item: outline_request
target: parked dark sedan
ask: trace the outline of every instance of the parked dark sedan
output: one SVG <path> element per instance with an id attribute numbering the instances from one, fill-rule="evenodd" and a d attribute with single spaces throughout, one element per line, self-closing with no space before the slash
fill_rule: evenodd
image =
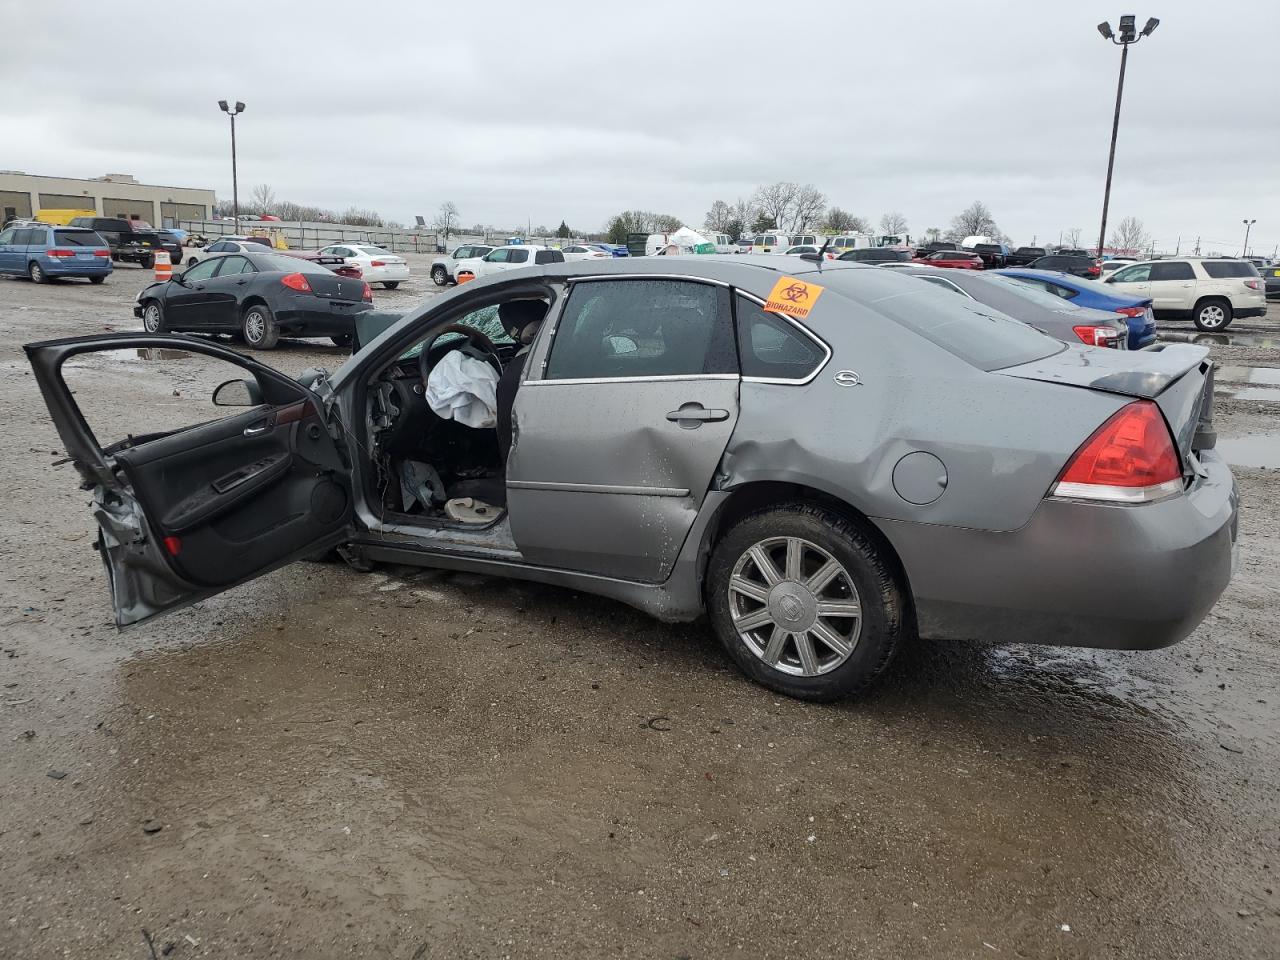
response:
<path id="1" fill-rule="evenodd" d="M 1275 265 L 1258 268 L 1260 274 L 1265 282 L 1265 295 L 1268 300 L 1280 299 L 1280 266 Z"/>
<path id="2" fill-rule="evenodd" d="M 159 239 L 158 247 L 169 253 L 171 264 L 176 265 L 181 265 L 183 261 L 183 244 L 178 235 L 172 231 L 165 229 L 156 229 L 155 233 Z"/>
<path id="3" fill-rule="evenodd" d="M 201 261 L 168 281 L 152 284 L 138 294 L 134 310 L 148 333 L 174 331 L 239 333 L 247 345 L 256 349 L 272 349 L 282 334 L 308 337 L 329 336 L 338 344 L 350 343 L 356 313 L 373 308 L 371 289 L 366 282 L 338 276 L 325 266 L 302 259 L 264 252 L 216 255 Z"/>
<path id="4" fill-rule="evenodd" d="M 1057 271 L 1089 279 L 1097 279 L 1100 274 L 1100 261 L 1092 257 L 1056 254 L 1052 254 L 1034 260 L 1027 265 L 1030 269 Z"/>

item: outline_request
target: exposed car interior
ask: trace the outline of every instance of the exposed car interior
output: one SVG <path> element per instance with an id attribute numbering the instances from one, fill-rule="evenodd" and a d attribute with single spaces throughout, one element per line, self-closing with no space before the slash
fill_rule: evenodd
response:
<path id="1" fill-rule="evenodd" d="M 385 514 L 397 514 L 422 522 L 485 528 L 504 518 L 506 505 L 505 466 L 512 439 L 512 410 L 528 350 L 549 308 L 548 299 L 526 295 L 480 309 L 433 329 L 374 378 L 368 392 L 368 423 L 374 493 Z"/>

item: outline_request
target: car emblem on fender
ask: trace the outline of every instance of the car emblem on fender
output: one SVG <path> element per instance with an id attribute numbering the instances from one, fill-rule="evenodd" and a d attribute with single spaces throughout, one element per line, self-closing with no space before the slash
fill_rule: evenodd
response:
<path id="1" fill-rule="evenodd" d="M 837 385 L 849 387 L 863 385 L 863 382 L 856 372 L 848 370 L 841 370 L 833 377 Z"/>

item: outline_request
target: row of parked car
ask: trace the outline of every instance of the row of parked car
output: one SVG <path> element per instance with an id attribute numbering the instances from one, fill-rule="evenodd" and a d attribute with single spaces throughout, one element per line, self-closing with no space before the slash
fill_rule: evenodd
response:
<path id="1" fill-rule="evenodd" d="M 122 218 L 96 217 L 74 217 L 66 224 L 51 224 L 33 220 L 19 220 L 8 223 L 0 232 L 0 273 L 27 276 L 34 282 L 42 283 L 52 279 L 81 278 L 100 283 L 111 273 L 113 262 L 134 262 L 146 269 L 153 267 L 157 251 L 167 251 L 173 263 L 181 263 L 183 252 L 182 237 L 179 231 L 153 228 L 144 222 Z"/>

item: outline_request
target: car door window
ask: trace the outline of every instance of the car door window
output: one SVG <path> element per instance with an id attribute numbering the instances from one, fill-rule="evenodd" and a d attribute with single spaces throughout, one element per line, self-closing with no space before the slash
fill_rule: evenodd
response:
<path id="1" fill-rule="evenodd" d="M 739 295 L 736 300 L 736 317 L 740 367 L 743 377 L 750 379 L 802 383 L 816 373 L 829 355 L 829 350 L 811 335 L 783 317 L 765 311 L 760 304 Z"/>
<path id="2" fill-rule="evenodd" d="M 27 229 L 18 229 L 12 243 L 17 246 L 24 246 L 35 242 L 35 237 L 38 231 L 27 228 Z"/>
<path id="3" fill-rule="evenodd" d="M 512 250 L 508 252 L 508 262 L 515 264 L 522 264 L 528 262 L 530 250 Z"/>
<path id="4" fill-rule="evenodd" d="M 202 261 L 189 268 L 182 274 L 183 280 L 188 283 L 205 281 L 213 277 L 221 265 L 222 257 L 213 257 Z"/>
<path id="5" fill-rule="evenodd" d="M 1114 283 L 1146 282 L 1151 279 L 1151 265 L 1143 264 L 1118 270 L 1114 275 Z"/>
<path id="6" fill-rule="evenodd" d="M 218 253 L 225 252 L 233 248 L 231 246 L 227 241 L 218 241 L 207 248 L 207 253 Z"/>
<path id="7" fill-rule="evenodd" d="M 1185 262 L 1158 262 L 1150 265 L 1149 280 L 1154 281 L 1174 281 L 1193 280 L 1194 276 L 1190 264 Z"/>
<path id="8" fill-rule="evenodd" d="M 552 345 L 545 376 L 546 380 L 717 375 L 737 373 L 737 360 L 727 291 L 720 287 L 688 281 L 639 279 L 583 282 L 573 286 Z"/>
<path id="9" fill-rule="evenodd" d="M 234 255 L 220 258 L 220 269 L 216 272 L 216 277 L 226 277 L 246 273 L 256 272 L 249 260 L 243 256 Z"/>
<path id="10" fill-rule="evenodd" d="M 490 252 L 484 259 L 485 262 L 492 263 L 503 263 L 507 262 L 509 250 L 504 249 L 498 249 Z"/>

